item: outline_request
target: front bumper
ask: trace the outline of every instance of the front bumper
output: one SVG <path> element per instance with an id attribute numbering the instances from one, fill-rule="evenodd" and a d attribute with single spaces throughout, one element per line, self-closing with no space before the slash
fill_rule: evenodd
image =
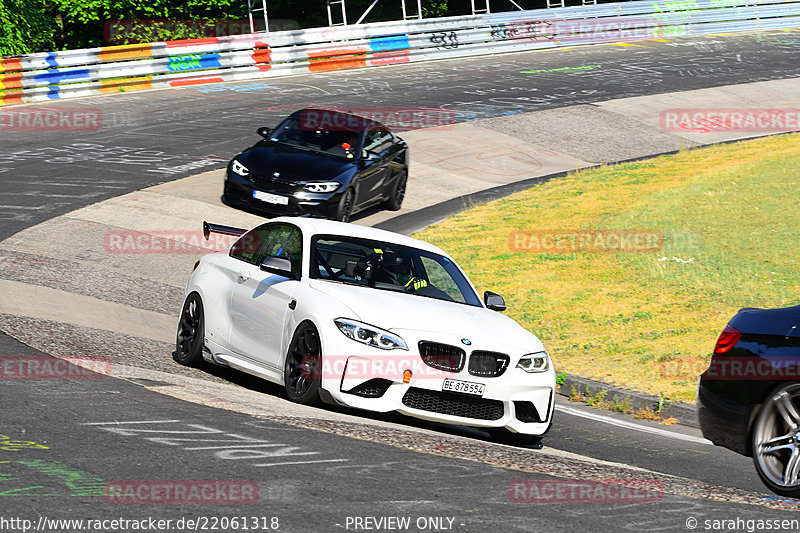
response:
<path id="1" fill-rule="evenodd" d="M 279 216 L 302 216 L 320 218 L 334 218 L 344 191 L 343 187 L 332 193 L 310 193 L 299 188 L 277 183 L 272 184 L 264 183 L 255 184 L 248 179 L 233 173 L 229 169 L 226 173 L 224 185 L 223 200 L 229 205 L 242 207 L 255 212 Z M 260 191 L 280 196 L 288 199 L 288 205 L 270 203 L 254 198 L 254 191 Z"/>
<path id="2" fill-rule="evenodd" d="M 499 377 L 482 377 L 470 374 L 468 370 L 468 359 L 473 351 L 491 348 L 471 346 L 463 369 L 457 373 L 437 370 L 425 364 L 417 351 L 386 351 L 355 343 L 333 328 L 326 336 L 323 332 L 323 387 L 335 401 L 343 405 L 378 412 L 396 411 L 402 414 L 431 421 L 484 428 L 505 428 L 513 432 L 528 435 L 543 435 L 549 429 L 554 408 L 555 374 L 552 367 L 541 373 L 528 373 L 511 365 Z M 481 396 L 443 390 L 445 378 L 483 385 L 484 390 Z M 411 377 L 405 383 L 403 373 L 411 370 Z M 452 343 L 454 339 L 443 339 L 439 337 L 436 342 Z M 410 346 L 416 347 L 416 338 Z M 404 335 L 406 342 L 413 340 Z"/>

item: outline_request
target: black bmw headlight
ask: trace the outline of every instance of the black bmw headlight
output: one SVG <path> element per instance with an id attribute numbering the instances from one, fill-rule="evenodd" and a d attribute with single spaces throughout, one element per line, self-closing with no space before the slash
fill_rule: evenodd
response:
<path id="1" fill-rule="evenodd" d="M 231 171 L 240 176 L 245 177 L 249 175 L 250 171 L 246 166 L 236 159 L 233 160 L 230 167 Z"/>

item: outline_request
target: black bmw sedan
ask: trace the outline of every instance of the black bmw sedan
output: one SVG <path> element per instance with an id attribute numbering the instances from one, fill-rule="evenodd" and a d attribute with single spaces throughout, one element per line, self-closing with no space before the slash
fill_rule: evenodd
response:
<path id="1" fill-rule="evenodd" d="M 400 209 L 405 193 L 408 171 L 408 148 L 405 142 L 380 123 L 350 114 L 320 109 L 303 109 L 293 113 L 273 130 L 263 127 L 256 131 L 263 139 L 234 157 L 228 165 L 225 179 L 223 199 L 227 204 L 270 215 L 312 216 L 347 221 L 355 213 L 369 207 L 381 204 L 392 211 Z"/>
<path id="2" fill-rule="evenodd" d="M 800 306 L 778 309 L 743 308 L 730 321 L 717 341 L 709 368 L 700 376 L 697 400 L 699 420 L 704 436 L 716 444 L 753 458 L 757 472 L 767 487 L 774 492 L 785 496 L 800 497 Z"/>

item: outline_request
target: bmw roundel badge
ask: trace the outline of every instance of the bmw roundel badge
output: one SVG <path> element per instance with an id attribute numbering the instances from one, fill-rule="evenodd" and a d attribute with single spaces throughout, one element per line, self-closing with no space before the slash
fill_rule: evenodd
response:
<path id="1" fill-rule="evenodd" d="M 461 341 L 464 345 L 470 346 L 472 343 L 469 339 L 465 338 L 462 338 Z"/>

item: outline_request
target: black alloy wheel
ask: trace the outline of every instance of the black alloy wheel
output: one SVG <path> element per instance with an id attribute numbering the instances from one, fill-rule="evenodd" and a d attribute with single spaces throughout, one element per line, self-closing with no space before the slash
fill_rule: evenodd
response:
<path id="1" fill-rule="evenodd" d="M 349 222 L 353 212 L 355 201 L 355 195 L 353 189 L 348 189 L 343 196 L 340 202 L 335 219 L 342 222 Z"/>
<path id="2" fill-rule="evenodd" d="M 310 405 L 318 403 L 320 398 L 319 389 L 321 377 L 322 359 L 320 338 L 316 329 L 311 323 L 305 323 L 298 328 L 290 344 L 284 367 L 284 383 L 289 400 L 298 404 Z"/>
<path id="3" fill-rule="evenodd" d="M 201 297 L 196 293 L 191 293 L 186 299 L 183 306 L 177 331 L 175 359 L 182 365 L 195 366 L 202 361 L 202 353 L 204 341 L 204 312 Z"/>
<path id="4" fill-rule="evenodd" d="M 400 209 L 405 196 L 407 183 L 407 172 L 403 171 L 398 177 L 392 195 L 387 203 L 389 210 L 396 211 Z"/>

